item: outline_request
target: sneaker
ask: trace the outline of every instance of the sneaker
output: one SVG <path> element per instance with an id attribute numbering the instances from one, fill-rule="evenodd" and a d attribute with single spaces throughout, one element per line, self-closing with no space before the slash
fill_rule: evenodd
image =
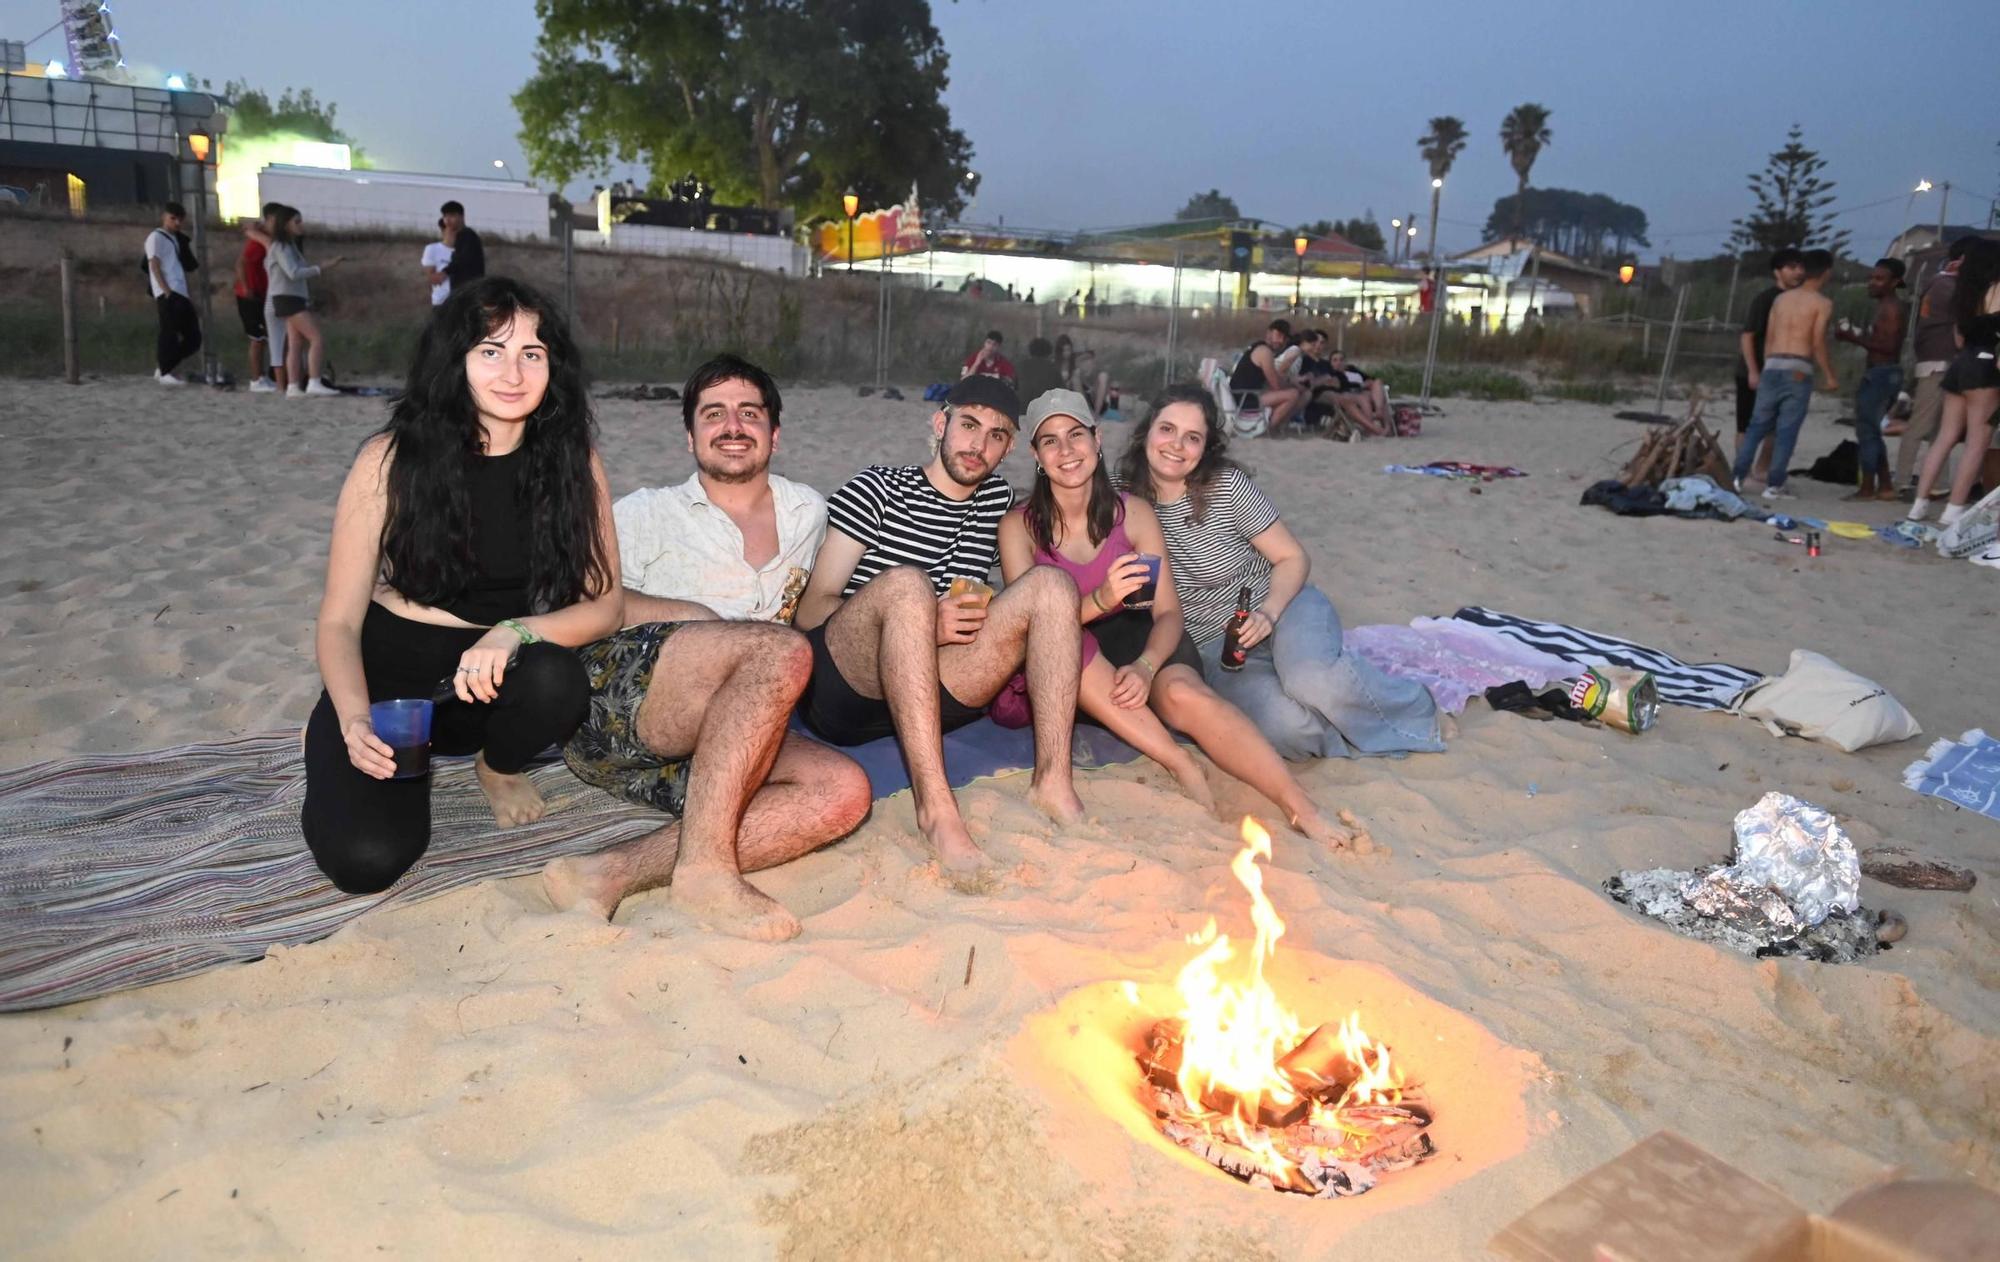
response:
<path id="1" fill-rule="evenodd" d="M 254 380 L 249 384 L 248 389 L 250 393 L 275 393 L 277 388 L 274 382 L 268 378 L 261 377 Z"/>
<path id="2" fill-rule="evenodd" d="M 287 387 L 285 391 L 285 397 L 288 399 L 303 398 L 307 397 L 306 389 L 302 386 L 294 384 Z"/>
<path id="3" fill-rule="evenodd" d="M 171 373 L 167 373 L 156 370 L 155 377 L 156 382 L 163 386 L 181 386 L 187 384 L 184 380 Z"/>
<path id="4" fill-rule="evenodd" d="M 326 385 L 320 380 L 312 380 L 307 385 L 303 393 L 308 396 L 315 397 L 340 397 L 341 391 Z"/>
<path id="5" fill-rule="evenodd" d="M 1982 553 L 1968 558 L 1973 564 L 2000 570 L 2000 547 L 1993 547 Z"/>
<path id="6" fill-rule="evenodd" d="M 1781 485 L 1776 486 L 1766 486 L 1760 494 L 1761 498 L 1767 501 L 1794 500 L 1798 497 Z"/>

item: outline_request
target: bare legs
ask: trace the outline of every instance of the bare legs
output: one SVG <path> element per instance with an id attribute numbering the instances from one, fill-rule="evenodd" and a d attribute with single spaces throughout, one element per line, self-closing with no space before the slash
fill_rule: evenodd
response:
<path id="1" fill-rule="evenodd" d="M 1991 445 L 1993 416 L 2000 405 L 2000 389 L 1978 389 L 1958 396 L 1964 415 L 1965 448 L 1953 479 L 1949 504 L 1963 507 L 1969 502 L 1974 485 L 1979 481 L 1985 457 Z M 1947 408 L 1955 396 L 1947 395 Z"/>
<path id="2" fill-rule="evenodd" d="M 1216 801 L 1200 766 L 1172 736 L 1149 706 L 1123 708 L 1112 701 L 1110 693 L 1116 672 L 1101 655 L 1095 656 L 1083 672 L 1078 697 L 1079 709 L 1174 776 L 1185 794 L 1212 814 Z"/>
<path id="3" fill-rule="evenodd" d="M 1031 795 L 1041 808 L 1063 823 L 1082 817 L 1071 778 L 1070 740 L 1081 646 L 1074 584 L 1061 571 L 1038 566 L 993 599 L 984 625 L 973 644 L 936 645 L 936 599 L 927 574 L 900 566 L 877 576 L 846 601 L 826 624 L 826 647 L 849 686 L 860 695 L 886 700 L 911 778 L 918 825 L 946 868 L 962 870 L 979 866 L 985 858 L 967 831 L 944 773 L 939 697 L 940 684 L 967 706 L 987 703 L 1025 659 L 1030 696 L 1036 710 L 1036 764 Z"/>
<path id="4" fill-rule="evenodd" d="M 1984 402 L 1984 409 L 1977 427 L 1981 439 L 1990 441 L 1990 422 L 1995 400 L 2000 392 L 1981 390 L 1961 394 L 1948 392 L 1944 394 L 1939 427 L 1927 453 L 1920 473 L 1914 502 L 1908 515 L 1913 520 L 1922 520 L 1935 487 L 1942 479 L 1953 449 L 1963 437 L 1968 441 L 1952 483 L 1951 506 L 1962 506 L 1968 497 L 1984 455 L 1984 445 L 1975 447 L 1972 442 L 1974 402 Z"/>
<path id="5" fill-rule="evenodd" d="M 324 358 L 324 334 L 313 313 L 308 310 L 287 317 L 287 362 L 290 382 L 304 387 L 307 383 L 321 380 Z"/>
<path id="6" fill-rule="evenodd" d="M 811 654 L 802 637 L 784 627 L 719 622 L 680 627 L 662 648 L 654 677 L 669 686 L 650 688 L 635 717 L 635 729 L 646 746 L 664 758 L 694 757 L 681 821 L 596 856 L 554 861 L 544 873 L 544 886 L 559 909 L 582 907 L 608 917 L 624 897 L 671 879 L 673 902 L 721 931 L 761 940 L 788 939 L 800 930 L 795 917 L 742 879 L 742 873 L 785 863 L 852 830 L 869 809 L 870 791 L 859 766 L 836 752 L 785 732 L 785 724 L 811 673 Z"/>
<path id="7" fill-rule="evenodd" d="M 1358 839 L 1325 819 L 1317 806 L 1292 776 L 1284 761 L 1247 715 L 1216 694 L 1191 668 L 1175 664 L 1163 669 L 1153 685 L 1151 705 L 1168 725 L 1190 736 L 1221 769 L 1250 785 L 1280 807 L 1293 827 L 1309 837 L 1339 849 Z"/>

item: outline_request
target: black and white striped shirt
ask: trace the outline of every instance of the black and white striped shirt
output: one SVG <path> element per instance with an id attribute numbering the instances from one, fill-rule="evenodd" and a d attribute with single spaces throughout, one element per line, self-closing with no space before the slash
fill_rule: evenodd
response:
<path id="1" fill-rule="evenodd" d="M 1000 521 L 1012 503 L 1013 491 L 1001 477 L 989 475 L 967 500 L 953 500 L 937 490 L 920 466 L 895 467 L 874 465 L 860 471 L 832 495 L 827 502 L 828 524 L 862 544 L 865 549 L 841 595 L 851 596 L 881 572 L 903 564 L 925 570 L 940 597 L 955 577 L 985 580 L 998 561 L 997 533 Z"/>
<path id="2" fill-rule="evenodd" d="M 1199 645 L 1221 635 L 1233 616 L 1240 588 L 1250 586 L 1253 609 L 1269 595 L 1272 564 L 1249 542 L 1279 520 L 1279 512 L 1247 476 L 1234 468 L 1225 470 L 1209 490 L 1205 516 L 1198 525 L 1192 519 L 1192 496 L 1155 506 L 1169 553 L 1175 589 L 1189 636 Z"/>

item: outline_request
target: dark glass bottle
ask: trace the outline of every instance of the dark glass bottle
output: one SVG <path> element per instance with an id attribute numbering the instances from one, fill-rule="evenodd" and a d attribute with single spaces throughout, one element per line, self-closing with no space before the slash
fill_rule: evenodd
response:
<path id="1" fill-rule="evenodd" d="M 1251 602 L 1251 587 L 1245 586 L 1240 589 L 1236 610 L 1226 631 L 1219 664 L 1224 671 L 1236 671 L 1242 669 L 1247 659 L 1247 650 L 1241 643 L 1241 632 L 1247 624 Z"/>

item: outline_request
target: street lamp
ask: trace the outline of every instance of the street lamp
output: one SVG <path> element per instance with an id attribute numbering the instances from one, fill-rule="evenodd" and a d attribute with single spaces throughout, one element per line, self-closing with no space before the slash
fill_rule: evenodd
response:
<path id="1" fill-rule="evenodd" d="M 508 165 L 504 160 L 496 158 L 491 162 L 494 168 L 504 171 L 511 180 L 516 178 Z"/>
<path id="2" fill-rule="evenodd" d="M 196 253 L 201 263 L 203 276 L 213 275 L 206 265 L 208 261 L 207 204 L 210 158 L 217 153 L 214 138 L 204 130 L 198 129 L 187 134 L 188 151 L 196 164 L 196 188 L 194 232 Z M 203 382 L 213 384 L 219 379 L 219 364 L 214 351 L 212 312 L 209 282 L 203 281 L 196 286 L 201 327 L 203 332 L 202 359 Z"/>
<path id="3" fill-rule="evenodd" d="M 842 196 L 842 207 L 848 222 L 848 244 L 847 271 L 851 274 L 853 268 L 855 224 L 859 206 L 859 197 L 850 186 Z"/>
<path id="4" fill-rule="evenodd" d="M 1628 295 L 1627 314 L 1629 320 L 1632 314 L 1635 300 L 1631 295 L 1630 287 L 1636 275 L 1636 267 L 1631 263 L 1624 263 L 1619 266 L 1617 273 L 1620 284 L 1627 288 Z"/>
<path id="5" fill-rule="evenodd" d="M 1305 234 L 1296 235 L 1293 242 L 1296 259 L 1295 276 L 1295 288 L 1293 310 L 1301 308 L 1303 259 L 1307 250 L 1309 242 Z"/>

